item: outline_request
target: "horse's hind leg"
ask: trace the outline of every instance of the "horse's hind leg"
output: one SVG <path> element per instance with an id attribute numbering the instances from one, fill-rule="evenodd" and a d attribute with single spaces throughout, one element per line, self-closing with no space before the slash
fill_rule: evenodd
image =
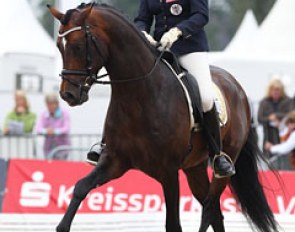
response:
<path id="1" fill-rule="evenodd" d="M 220 197 L 226 186 L 228 182 L 229 178 L 227 178 L 217 179 L 213 177 L 212 182 L 211 182 L 209 191 L 208 196 L 205 201 L 203 206 L 202 221 L 209 221 L 214 231 L 215 232 L 225 232 L 224 224 L 223 220 L 224 218 L 221 211 L 220 204 Z M 203 232 L 200 227 L 200 232 L 202 231 Z"/>
<path id="2" fill-rule="evenodd" d="M 166 206 L 166 232 L 182 232 L 182 229 L 180 224 L 179 213 L 179 186 L 178 171 L 176 170 L 174 171 L 168 170 L 165 173 L 164 179 L 163 176 L 159 181 L 161 182 L 163 189 L 165 198 Z"/>
<path id="3" fill-rule="evenodd" d="M 85 177 L 81 179 L 76 183 L 73 194 L 73 197 L 67 210 L 64 216 L 59 224 L 56 229 L 57 232 L 69 232 L 72 221 L 82 201 L 93 188 L 103 185 L 111 180 L 120 176 L 128 169 L 122 168 L 118 160 L 111 159 L 105 155 L 100 158 L 99 162 L 95 168 Z"/>
<path id="4" fill-rule="evenodd" d="M 207 161 L 204 161 L 203 163 L 197 166 L 187 169 L 184 170 L 185 174 L 186 174 L 189 186 L 195 198 L 200 202 L 203 207 L 203 211 L 201 225 L 199 231 L 202 232 L 208 231 L 207 230 L 211 223 L 210 222 L 210 218 L 206 217 L 204 217 L 204 208 L 207 204 L 206 201 L 209 191 L 210 184 L 207 172 Z"/>

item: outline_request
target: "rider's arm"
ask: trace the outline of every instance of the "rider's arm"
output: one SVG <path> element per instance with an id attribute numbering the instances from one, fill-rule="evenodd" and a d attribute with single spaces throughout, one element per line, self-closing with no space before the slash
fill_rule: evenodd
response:
<path id="1" fill-rule="evenodd" d="M 209 20 L 208 0 L 191 0 L 190 3 L 190 7 L 191 15 L 189 19 L 183 21 L 177 25 L 177 29 L 178 27 L 182 32 L 183 39 L 184 38 L 188 38 L 192 35 L 198 32 L 198 30 L 202 30 Z"/>
<path id="2" fill-rule="evenodd" d="M 135 19 L 134 21 L 139 30 L 144 31 L 146 31 L 148 34 L 150 31 L 153 20 L 153 15 L 150 11 L 148 4 L 148 0 L 141 0 L 140 3 L 139 14 Z"/>

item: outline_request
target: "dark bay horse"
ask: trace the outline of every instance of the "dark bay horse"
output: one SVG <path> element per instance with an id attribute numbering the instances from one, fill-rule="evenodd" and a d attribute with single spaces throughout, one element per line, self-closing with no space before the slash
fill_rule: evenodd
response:
<path id="1" fill-rule="evenodd" d="M 57 228 L 57 232 L 65 232 L 70 231 L 70 225 L 81 202 L 91 190 L 121 176 L 130 169 L 138 169 L 160 182 L 162 186 L 166 203 L 166 232 L 182 232 L 179 216 L 179 187 L 178 172 L 181 168 L 186 175 L 189 185 L 194 196 L 203 206 L 202 218 L 199 232 L 205 232 L 210 225 L 215 232 L 221 232 L 225 231 L 220 205 L 220 196 L 228 183 L 241 207 L 242 211 L 257 228 L 261 232 L 277 231 L 277 226 L 267 202 L 261 185 L 259 181 L 257 165 L 258 153 L 257 147 L 253 142 L 254 138 L 250 128 L 250 113 L 246 95 L 241 87 L 230 74 L 220 68 L 212 67 L 212 74 L 214 82 L 218 85 L 225 97 L 227 107 L 228 121 L 222 132 L 224 151 L 235 161 L 236 173 L 233 177 L 220 179 L 213 178 L 210 183 L 207 172 L 208 155 L 207 146 L 201 132 L 191 133 L 189 111 L 183 88 L 172 72 L 157 56 L 155 52 L 141 34 L 123 15 L 113 8 L 106 5 L 94 4 L 82 4 L 76 9 L 70 10 L 63 14 L 53 7 L 49 7 L 53 16 L 58 19 L 61 23 L 57 44 L 63 58 L 62 82 L 60 88 L 60 95 L 71 106 L 79 105 L 88 100 L 88 92 L 92 84 L 97 83 L 97 73 L 104 65 L 109 75 L 112 92 L 104 129 L 104 141 L 106 145 L 102 149 L 98 163 L 90 174 L 80 180 L 76 183 L 71 202 L 62 220 Z M 192 142 L 193 149 L 188 148 Z"/>

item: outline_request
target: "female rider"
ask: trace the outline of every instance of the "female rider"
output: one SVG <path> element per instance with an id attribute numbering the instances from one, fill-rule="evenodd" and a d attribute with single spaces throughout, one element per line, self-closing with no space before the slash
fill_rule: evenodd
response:
<path id="1" fill-rule="evenodd" d="M 208 41 L 203 27 L 208 23 L 209 16 L 208 7 L 208 0 L 141 0 L 140 3 L 139 13 L 135 20 L 135 24 L 143 33 L 149 42 L 153 45 L 160 43 L 161 49 L 170 49 L 178 56 L 180 64 L 192 74 L 196 78 L 199 85 L 202 102 L 202 106 L 204 114 L 204 130 L 209 146 L 209 154 L 214 172 L 215 177 L 219 178 L 231 176 L 235 173 L 234 165 L 228 156 L 222 150 L 222 144 L 220 136 L 219 120 L 218 119 L 214 102 L 214 97 L 215 93 L 212 83 L 207 54 L 208 48 Z M 149 34 L 154 18 L 155 23 L 154 38 Z"/>

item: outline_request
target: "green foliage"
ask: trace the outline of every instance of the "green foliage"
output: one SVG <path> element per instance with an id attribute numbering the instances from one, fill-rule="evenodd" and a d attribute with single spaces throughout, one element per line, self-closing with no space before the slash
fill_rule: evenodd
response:
<path id="1" fill-rule="evenodd" d="M 55 1 L 56 0 L 42 0 L 39 4 L 40 7 L 46 9 L 42 12 L 44 13 L 41 15 L 41 22 L 44 27 L 53 38 L 54 34 L 54 23 L 55 23 L 54 19 L 50 13 L 49 12 L 47 7 L 46 6 L 47 4 L 54 5 Z"/>
<path id="2" fill-rule="evenodd" d="M 258 22 L 261 23 L 272 7 L 275 1 L 276 0 L 258 0 L 260 1 L 255 0 L 251 0 L 251 7 L 256 15 Z"/>
<path id="3" fill-rule="evenodd" d="M 275 1 L 276 0 L 224 0 L 224 4 L 227 4 L 229 9 L 224 8 L 220 7 L 211 7 L 210 12 L 210 22 L 206 29 L 209 39 L 210 46 L 212 50 L 222 50 L 226 46 L 233 36 L 240 24 L 242 20 L 247 9 L 252 9 L 257 19 L 258 23 L 261 23 L 272 7 Z M 211 0 L 217 2 L 222 0 Z"/>
<path id="4" fill-rule="evenodd" d="M 136 17 L 139 5 L 140 0 L 109 0 L 109 3 L 122 11 L 129 16 L 130 19 L 134 19 L 132 18 Z"/>

